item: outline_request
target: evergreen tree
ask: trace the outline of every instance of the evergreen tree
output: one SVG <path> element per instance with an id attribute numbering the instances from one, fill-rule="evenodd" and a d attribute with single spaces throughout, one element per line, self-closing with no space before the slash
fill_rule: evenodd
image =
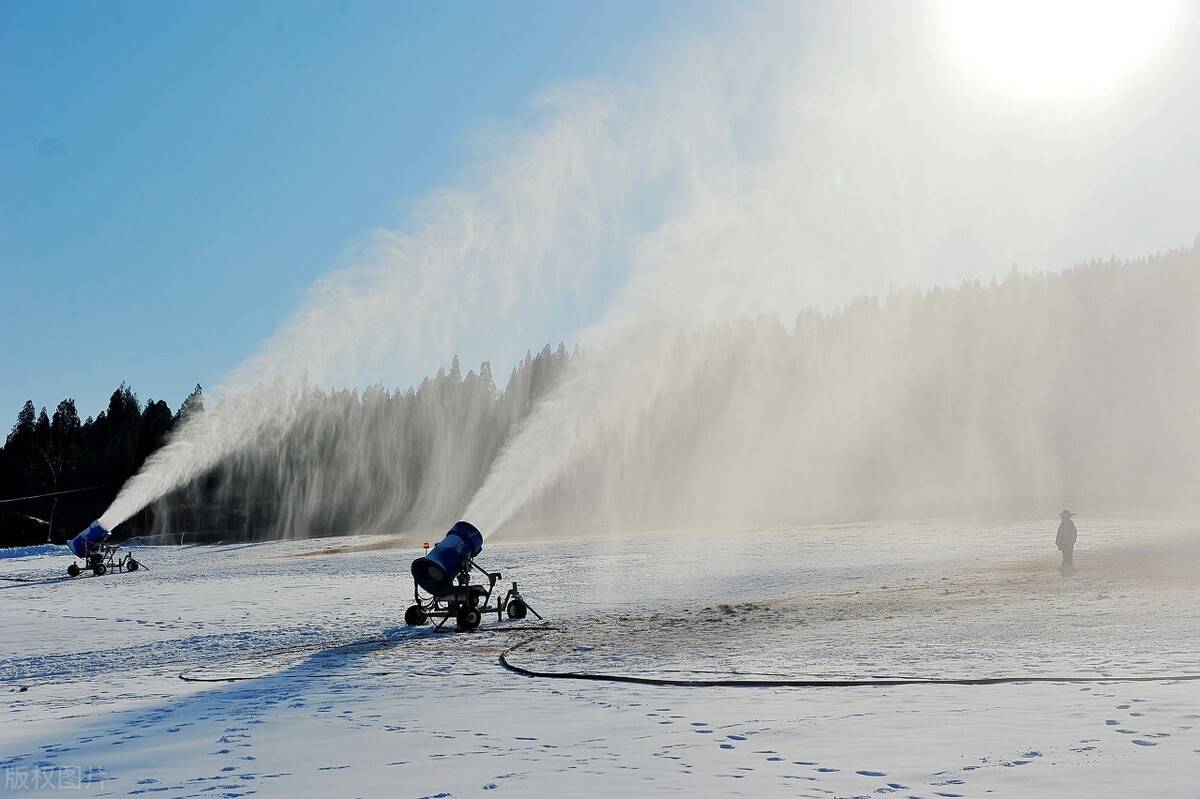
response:
<path id="1" fill-rule="evenodd" d="M 42 490 L 54 490 L 57 484 L 57 473 L 53 459 L 52 446 L 51 423 L 45 407 L 40 410 L 35 426 L 33 451 L 29 464 L 31 475 L 36 481 L 35 486 Z"/>
<path id="2" fill-rule="evenodd" d="M 490 362 L 484 361 L 480 364 L 479 378 L 481 383 L 488 396 L 494 398 L 498 392 L 492 374 Z"/>
<path id="3" fill-rule="evenodd" d="M 6 442 L 6 447 L 32 447 L 36 419 L 36 410 L 31 400 L 27 400 L 22 408 Z"/>
<path id="4" fill-rule="evenodd" d="M 71 486 L 76 488 L 75 483 L 83 467 L 83 444 L 82 427 L 73 399 L 64 399 L 59 403 L 51 420 L 51 459 L 55 473 L 55 488 Z"/>
<path id="5" fill-rule="evenodd" d="M 137 467 L 138 440 L 141 424 L 141 409 L 136 396 L 130 387 L 123 382 L 111 396 L 107 410 L 108 430 L 108 438 L 105 454 L 106 467 L 110 475 L 122 481 L 132 474 Z"/>
<path id="6" fill-rule="evenodd" d="M 175 419 L 166 402 L 160 400 L 148 402 L 141 416 L 140 427 L 138 437 L 137 460 L 139 466 L 154 452 L 164 445 L 174 426 Z"/>
<path id="7" fill-rule="evenodd" d="M 81 425 L 74 399 L 64 399 L 58 405 L 51 421 L 51 425 L 54 436 L 58 441 L 64 442 L 75 439 L 81 432 Z"/>
<path id="8" fill-rule="evenodd" d="M 35 446 L 36 411 L 32 401 L 26 401 L 19 413 L 16 421 L 6 441 L 0 462 L 4 467 L 0 475 L 4 477 L 5 485 L 0 488 L 0 495 L 17 496 L 30 493 L 30 468 Z"/>
<path id="9" fill-rule="evenodd" d="M 175 418 L 175 424 L 179 424 L 185 422 L 191 417 L 198 414 L 203 413 L 205 409 L 203 391 L 201 384 L 197 383 L 193 390 L 183 402 Z"/>

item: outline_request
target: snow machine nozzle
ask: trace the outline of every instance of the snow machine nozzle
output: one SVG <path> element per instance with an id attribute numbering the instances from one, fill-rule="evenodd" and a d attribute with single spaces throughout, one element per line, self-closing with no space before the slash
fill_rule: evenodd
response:
<path id="1" fill-rule="evenodd" d="M 483 537 L 479 530 L 467 521 L 458 521 L 443 538 L 426 556 L 416 559 L 412 564 L 412 574 L 418 586 L 435 597 L 442 597 L 454 593 L 457 575 L 469 568 L 471 559 L 482 551 Z"/>
<path id="2" fill-rule="evenodd" d="M 495 613 L 499 622 L 506 613 L 509 619 L 523 619 L 531 612 L 539 619 L 543 618 L 525 602 L 515 581 L 501 599 L 496 586 L 502 576 L 500 572 L 488 572 L 473 560 L 483 549 L 483 536 L 475 526 L 465 521 L 458 521 L 432 550 L 425 544 L 426 554 L 412 562 L 411 568 L 414 581 L 414 604 L 405 612 L 405 622 L 410 626 L 420 626 L 433 619 L 440 619 L 435 626 L 439 628 L 454 618 L 460 631 L 470 631 L 478 628 L 484 614 Z M 487 584 L 471 582 L 473 570 L 484 576 Z M 422 589 L 430 596 L 422 597 Z"/>
<path id="3" fill-rule="evenodd" d="M 110 532 L 101 525 L 99 521 L 93 521 L 90 526 L 69 541 L 69 548 L 76 557 L 84 558 L 102 542 L 110 536 Z"/>

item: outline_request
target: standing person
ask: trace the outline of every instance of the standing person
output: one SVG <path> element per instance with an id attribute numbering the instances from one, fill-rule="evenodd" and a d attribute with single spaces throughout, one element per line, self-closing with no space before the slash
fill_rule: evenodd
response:
<path id="1" fill-rule="evenodd" d="M 1068 510 L 1063 510 L 1060 514 L 1061 521 L 1056 535 L 1056 546 L 1062 553 L 1062 571 L 1065 576 L 1073 573 L 1073 550 L 1077 537 L 1077 530 L 1072 518 L 1074 514 Z"/>

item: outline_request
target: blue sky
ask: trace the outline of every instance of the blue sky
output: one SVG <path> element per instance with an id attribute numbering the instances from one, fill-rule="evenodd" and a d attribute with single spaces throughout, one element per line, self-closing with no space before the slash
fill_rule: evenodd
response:
<path id="1" fill-rule="evenodd" d="M 629 70 L 627 56 L 650 39 L 703 23 L 703 10 L 693 3 L 561 3 L 368 3 L 353 1 L 324 3 L 96 3 L 8 2 L 0 7 L 0 337 L 5 343 L 0 364 L 0 425 L 7 427 L 26 398 L 51 409 L 62 397 L 75 397 L 82 417 L 100 412 L 117 382 L 129 382 L 143 400 L 165 398 L 174 408 L 197 381 L 209 385 L 248 356 L 299 301 L 305 290 L 372 227 L 400 224 L 406 206 L 449 179 L 470 160 L 474 128 L 519 117 L 530 95 L 560 82 Z M 546 338 L 565 333 L 551 325 Z"/>

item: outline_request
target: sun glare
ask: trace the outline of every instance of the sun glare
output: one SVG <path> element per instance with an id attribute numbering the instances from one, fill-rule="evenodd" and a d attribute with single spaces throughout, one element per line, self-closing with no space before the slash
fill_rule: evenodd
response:
<path id="1" fill-rule="evenodd" d="M 944 0 L 943 21 L 952 45 L 961 57 L 987 79 L 1015 92 L 1045 95 L 1092 94 L 1102 92 L 1150 58 L 1163 44 L 1177 15 L 1178 3 L 1170 0 L 1143 0 L 1139 3 L 1119 0 L 1008 0 L 1004 3 L 985 0 Z"/>

